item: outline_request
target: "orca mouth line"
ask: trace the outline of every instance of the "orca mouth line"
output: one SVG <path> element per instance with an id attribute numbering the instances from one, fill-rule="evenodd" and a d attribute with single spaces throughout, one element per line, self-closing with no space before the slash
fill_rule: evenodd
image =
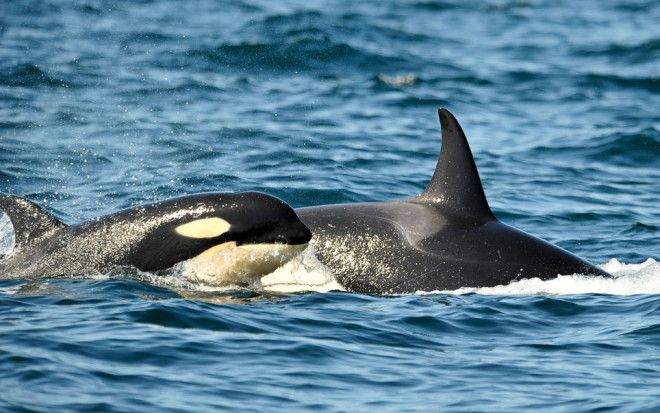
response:
<path id="1" fill-rule="evenodd" d="M 310 231 L 309 233 L 305 234 L 298 235 L 292 236 L 283 236 L 281 235 L 270 241 L 249 241 L 237 242 L 237 245 L 244 245 L 267 244 L 293 246 L 307 245 L 311 241 L 312 235 Z"/>
<path id="2" fill-rule="evenodd" d="M 302 245 L 307 244 L 311 241 L 312 237 L 312 233 L 310 229 L 306 227 L 300 232 L 296 231 L 296 233 L 292 235 L 285 236 L 281 235 L 276 238 L 276 242 L 281 242 L 290 245 Z"/>
<path id="3" fill-rule="evenodd" d="M 274 244 L 278 244 L 289 245 L 294 246 L 305 245 L 309 243 L 311 239 L 311 233 L 309 236 L 289 237 L 284 238 L 284 237 L 276 239 L 274 243 Z"/>

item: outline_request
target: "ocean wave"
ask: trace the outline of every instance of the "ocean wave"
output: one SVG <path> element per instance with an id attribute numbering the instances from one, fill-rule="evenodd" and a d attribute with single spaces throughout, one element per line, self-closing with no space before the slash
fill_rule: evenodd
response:
<path id="1" fill-rule="evenodd" d="M 135 31 L 131 32 L 124 37 L 122 41 L 123 44 L 141 43 L 154 44 L 168 43 L 174 41 L 180 41 L 180 37 L 167 33 L 160 31 L 155 31 Z"/>
<path id="2" fill-rule="evenodd" d="M 656 61 L 660 52 L 660 38 L 653 38 L 637 43 L 628 44 L 618 43 L 612 43 L 587 47 L 582 47 L 575 49 L 572 53 L 578 57 L 597 57 L 604 56 L 620 62 L 621 60 L 626 61 L 632 64 L 638 64 L 646 62 L 652 62 Z"/>
<path id="3" fill-rule="evenodd" d="M 11 120 L 4 121 L 0 121 L 0 129 L 9 129 L 7 130 L 16 129 L 28 129 L 33 128 L 38 126 L 37 124 L 29 121 Z M 0 152 L 3 152 L 4 148 L 0 148 Z"/>
<path id="4" fill-rule="evenodd" d="M 589 160 L 614 164 L 632 166 L 657 166 L 660 158 L 660 131 L 652 127 L 648 127 L 636 131 L 616 132 L 584 139 L 577 144 L 565 144 L 555 141 L 552 145 L 544 144 L 533 148 L 529 151 L 536 156 L 545 157 L 549 155 L 556 156 L 583 156 Z"/>
<path id="5" fill-rule="evenodd" d="M 269 15 L 248 23 L 240 29 L 243 38 L 251 39 L 238 42 L 225 42 L 218 45 L 210 44 L 190 48 L 172 55 L 171 51 L 160 51 L 158 59 L 166 66 L 192 65 L 196 67 L 201 63 L 210 68 L 220 67 L 244 72 L 254 70 L 264 71 L 317 70 L 340 72 L 361 72 L 367 67 L 375 73 L 396 70 L 405 70 L 413 67 L 401 53 L 395 53 L 385 48 L 373 48 L 373 42 L 365 41 L 355 30 L 366 30 L 370 36 L 383 30 L 382 37 L 389 38 L 388 32 L 393 29 L 386 27 L 372 27 L 359 15 L 355 15 L 358 21 L 339 24 L 335 18 L 314 10 L 307 10 L 281 14 Z M 406 33 L 399 33 L 405 37 Z"/>
<path id="6" fill-rule="evenodd" d="M 443 11 L 450 10 L 458 8 L 468 8 L 469 6 L 468 2 L 462 1 L 454 1 L 456 2 L 448 1 L 426 0 L 413 1 L 407 4 L 412 7 L 426 11 Z"/>
<path id="7" fill-rule="evenodd" d="M 329 28 L 333 20 L 324 18 L 324 14 L 319 11 L 313 10 L 295 10 L 288 13 L 280 13 L 267 15 L 264 17 L 248 23 L 247 28 L 271 36 L 279 37 L 299 31 L 308 31 L 310 30 L 325 33 L 324 28 Z"/>
<path id="8" fill-rule="evenodd" d="M 622 232 L 622 234 L 627 235 L 644 234 L 655 233 L 659 231 L 660 229 L 657 225 L 650 224 L 646 224 L 641 222 L 636 222 Z"/>
<path id="9" fill-rule="evenodd" d="M 654 93 L 660 92 L 660 77 L 656 75 L 642 76 L 626 76 L 610 74 L 602 74 L 592 73 L 584 76 L 576 82 L 580 88 L 590 88 L 607 89 L 608 86 L 615 86 L 621 88 L 627 88 L 638 89 Z"/>
<path id="10" fill-rule="evenodd" d="M 323 38 L 314 38 L 304 37 L 299 39 L 270 42 L 243 42 L 235 44 L 223 44 L 218 46 L 192 49 L 177 57 L 175 62 L 179 65 L 186 64 L 193 64 L 197 61 L 205 62 L 209 65 L 237 69 L 243 71 L 253 70 L 257 69 L 270 71 L 285 70 L 323 70 L 332 69 L 343 72 L 353 70 L 361 71 L 366 67 L 373 67 L 374 71 L 399 67 L 405 63 L 404 59 L 365 51 L 345 43 L 332 41 L 329 37 Z M 160 56 L 164 61 L 169 59 L 169 54 Z"/>
<path id="11" fill-rule="evenodd" d="M 67 80 L 61 79 L 41 68 L 37 64 L 31 63 L 22 63 L 3 69 L 0 73 L 0 86 L 21 87 L 36 87 L 40 86 L 68 88 L 75 85 Z"/>
<path id="12" fill-rule="evenodd" d="M 646 128 L 638 132 L 628 133 L 616 133 L 600 138 L 590 140 L 593 142 L 589 151 L 589 157 L 594 160 L 607 161 L 627 165 L 638 166 L 645 165 L 654 166 L 659 166 L 660 152 L 660 131 L 654 128 Z"/>

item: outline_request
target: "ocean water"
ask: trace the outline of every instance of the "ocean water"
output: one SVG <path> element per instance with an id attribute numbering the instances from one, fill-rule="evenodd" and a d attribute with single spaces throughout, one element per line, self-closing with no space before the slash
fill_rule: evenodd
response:
<path id="1" fill-rule="evenodd" d="M 660 24 L 660 5 L 657 1 L 389 0 L 373 3 L 342 1 L 110 1 L 19 0 L 0 2 L 0 191 L 30 197 L 70 224 L 139 204 L 195 192 L 261 190 L 280 197 L 295 206 L 404 198 L 421 192 L 432 173 L 441 143 L 436 108 L 447 107 L 456 115 L 468 135 L 490 204 L 500 219 L 562 247 L 611 271 L 613 279 L 568 275 L 544 282 L 535 278 L 493 288 L 428 291 L 402 296 L 367 296 L 343 292 L 310 250 L 249 289 L 211 287 L 124 269 L 83 279 L 0 279 L 0 411 L 142 412 L 245 411 L 660 412 Z M 11 225 L 0 219 L 0 250 L 11 250 Z"/>

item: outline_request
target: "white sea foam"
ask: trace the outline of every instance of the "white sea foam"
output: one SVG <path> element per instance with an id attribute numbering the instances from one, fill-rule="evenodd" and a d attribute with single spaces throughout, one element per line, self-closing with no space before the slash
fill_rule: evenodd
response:
<path id="1" fill-rule="evenodd" d="M 343 289 L 336 281 L 331 271 L 318 260 L 314 253 L 313 247 L 311 244 L 305 251 L 295 258 L 273 272 L 261 278 L 261 284 L 264 289 L 270 291 L 286 293 L 307 291 L 324 292 Z"/>
<path id="2" fill-rule="evenodd" d="M 614 276 L 610 278 L 575 274 L 562 276 L 546 281 L 536 278 L 521 280 L 505 285 L 488 288 L 464 288 L 448 291 L 418 292 L 418 294 L 429 294 L 440 293 L 457 294 L 476 293 L 486 295 L 556 295 L 596 293 L 618 295 L 651 294 L 660 294 L 660 264 L 651 258 L 639 264 L 627 264 L 613 258 L 608 262 L 599 266 Z M 308 248 L 303 254 L 261 279 L 262 287 L 266 290 L 285 293 L 307 291 L 327 292 L 333 290 L 343 290 L 332 275 L 331 271 L 317 259 L 312 248 Z"/>
<path id="3" fill-rule="evenodd" d="M 12 224 L 9 216 L 0 210 L 0 255 L 7 254 L 13 250 L 14 244 L 14 233 Z"/>
<path id="4" fill-rule="evenodd" d="M 448 291 L 418 292 L 422 294 L 440 293 L 457 294 L 475 293 L 485 295 L 555 295 L 578 294 L 601 294 L 624 295 L 647 294 L 660 294 L 660 263 L 651 258 L 639 264 L 625 264 L 613 258 L 608 262 L 599 266 L 613 275 L 613 278 L 608 278 L 575 274 L 571 275 L 561 275 L 556 278 L 544 281 L 538 278 L 526 279 L 499 286 L 486 288 L 464 288 Z"/>

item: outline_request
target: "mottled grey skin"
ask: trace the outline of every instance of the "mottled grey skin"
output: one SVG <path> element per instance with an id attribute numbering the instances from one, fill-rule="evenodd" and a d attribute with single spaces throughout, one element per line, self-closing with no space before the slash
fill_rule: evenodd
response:
<path id="1" fill-rule="evenodd" d="M 87 275 L 107 272 L 118 266 L 128 266 L 152 272 L 170 268 L 175 264 L 196 256 L 214 246 L 227 242 L 235 241 L 238 245 L 268 243 L 305 244 L 311 237 L 309 230 L 298 218 L 291 207 L 279 199 L 262 193 L 247 192 L 233 194 L 213 193 L 197 194 L 124 210 L 114 214 L 100 217 L 77 225 L 67 226 L 27 199 L 8 195 L 0 195 L 0 207 L 10 218 L 14 227 L 16 244 L 13 252 L 0 262 L 0 278 L 13 277 L 54 277 L 64 275 Z M 175 230 L 178 226 L 194 220 L 218 216 L 232 224 L 229 231 L 211 238 L 191 238 L 180 235 Z"/>
<path id="2" fill-rule="evenodd" d="M 442 109 L 439 113 L 442 129 L 442 150 L 433 178 L 424 192 L 419 196 L 408 200 L 377 203 L 344 204 L 310 207 L 297 209 L 298 216 L 313 232 L 312 244 L 320 261 L 332 270 L 338 282 L 348 290 L 363 293 L 410 293 L 418 291 L 451 290 L 463 287 L 488 287 L 505 284 L 518 279 L 538 277 L 547 280 L 561 274 L 574 274 L 609 275 L 602 270 L 560 248 L 504 224 L 497 220 L 489 208 L 467 140 L 459 124 L 449 111 Z"/>

